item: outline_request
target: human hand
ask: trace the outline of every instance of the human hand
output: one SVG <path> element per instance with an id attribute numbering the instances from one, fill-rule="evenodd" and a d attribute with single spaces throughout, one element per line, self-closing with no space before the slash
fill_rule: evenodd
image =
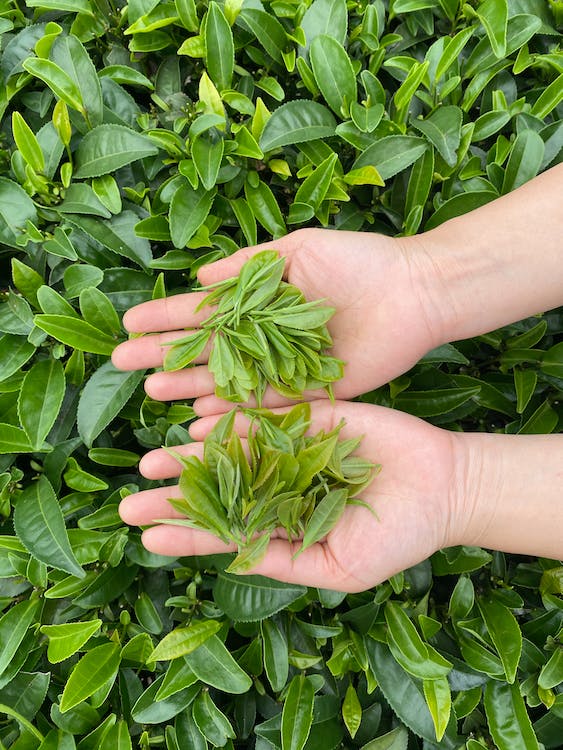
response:
<path id="1" fill-rule="evenodd" d="M 436 550 L 454 543 L 449 537 L 452 526 L 448 521 L 455 516 L 455 454 L 456 436 L 404 413 L 369 404 L 319 401 L 312 402 L 312 432 L 328 431 L 343 418 L 346 422 L 340 435 L 342 439 L 364 435 L 358 454 L 383 466 L 381 471 L 360 498 L 373 507 L 377 518 L 361 506 L 347 506 L 338 523 L 322 542 L 308 548 L 294 560 L 292 556 L 300 542 L 289 543 L 281 530 L 273 535 L 265 557 L 251 572 L 289 582 L 351 592 L 364 590 L 425 559 Z M 213 554 L 234 550 L 212 534 L 186 527 L 160 524 L 143 531 L 143 543 L 149 550 L 160 554 L 182 556 Z M 146 490 L 125 498 L 120 505 L 120 515 L 126 523 L 142 526 L 152 525 L 155 519 L 182 517 L 168 503 L 167 498 L 180 496 L 178 486 Z M 150 451 L 141 461 L 140 472 L 149 479 L 165 479 L 180 475 L 180 465 L 164 449 Z M 183 454 L 203 455 L 202 441 L 218 418 L 210 415 L 193 423 L 189 431 L 196 442 L 174 449 Z M 237 423 L 241 436 L 246 435 L 247 423 L 242 414 Z"/>
<path id="2" fill-rule="evenodd" d="M 337 310 L 328 325 L 334 342 L 331 354 L 345 362 L 344 378 L 333 386 L 336 398 L 350 398 L 375 388 L 407 370 L 426 352 L 441 342 L 439 324 L 427 282 L 423 281 L 424 253 L 413 252 L 414 244 L 404 245 L 401 241 L 376 234 L 316 229 L 295 231 L 277 241 L 246 249 L 199 270 L 198 279 L 206 285 L 237 275 L 243 263 L 253 254 L 266 248 L 275 248 L 286 260 L 285 278 L 301 289 L 308 300 L 324 299 Z M 130 332 L 157 334 L 127 341 L 116 348 L 112 359 L 117 368 L 126 369 L 161 367 L 166 350 L 165 343 L 185 335 L 183 329 L 196 326 L 209 315 L 209 308 L 194 312 L 206 293 L 195 292 L 140 304 L 124 315 L 124 324 Z M 208 354 L 207 350 L 196 362 L 196 366 L 173 372 L 157 372 L 148 377 L 145 386 L 147 393 L 154 398 L 164 400 L 195 398 L 194 408 L 199 415 L 220 413 L 231 406 L 214 396 L 214 380 L 205 364 Z M 288 401 L 270 389 L 263 400 L 263 405 L 270 408 L 284 404 Z M 326 398 L 324 390 L 307 393 L 306 398 Z"/>

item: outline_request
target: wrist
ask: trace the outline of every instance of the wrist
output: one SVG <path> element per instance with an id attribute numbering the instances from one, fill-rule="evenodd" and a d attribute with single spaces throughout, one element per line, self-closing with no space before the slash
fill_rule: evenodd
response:
<path id="1" fill-rule="evenodd" d="M 478 546 L 512 553 L 546 557 L 556 559 L 563 557 L 563 435 L 515 435 L 454 433 L 453 438 L 457 444 L 454 450 L 455 462 L 450 512 L 450 531 L 448 544 Z"/>
<path id="2" fill-rule="evenodd" d="M 416 267 L 421 293 L 428 297 L 426 304 L 442 343 L 479 335 L 524 318 L 557 307 L 563 303 L 563 266 L 561 262 L 561 237 L 563 230 L 563 215 L 560 208 L 560 196 L 563 177 L 563 165 L 558 165 L 509 194 L 501 197 L 469 213 L 454 218 L 423 234 L 402 239 L 406 253 Z"/>

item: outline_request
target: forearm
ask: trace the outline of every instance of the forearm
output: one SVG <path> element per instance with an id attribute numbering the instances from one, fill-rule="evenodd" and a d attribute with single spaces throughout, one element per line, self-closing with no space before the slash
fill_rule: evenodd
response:
<path id="1" fill-rule="evenodd" d="M 413 253 L 418 256 L 426 270 L 426 294 L 430 295 L 443 341 L 453 341 L 481 334 L 532 315 L 563 305 L 563 163 L 549 170 L 513 192 L 469 213 L 451 220 L 420 236 L 405 239 L 412 242 Z"/>
<path id="2" fill-rule="evenodd" d="M 487 434 L 456 434 L 453 439 L 458 443 L 453 511 L 451 528 L 452 544 L 474 545 L 507 552 L 539 556 L 555 559 L 563 559 L 563 435 L 509 435 Z"/>

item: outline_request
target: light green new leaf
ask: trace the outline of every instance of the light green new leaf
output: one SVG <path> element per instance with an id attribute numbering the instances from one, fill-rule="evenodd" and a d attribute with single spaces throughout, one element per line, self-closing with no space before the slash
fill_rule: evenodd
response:
<path id="1" fill-rule="evenodd" d="M 119 318 L 112 303 L 106 295 L 93 285 L 81 290 L 79 298 L 80 309 L 85 320 L 98 329 L 109 332 L 113 335 L 119 335 L 121 331 L 121 326 Z"/>
<path id="2" fill-rule="evenodd" d="M 33 446 L 39 449 L 57 418 L 65 393 L 65 378 L 63 366 L 60 361 L 53 359 L 47 359 L 36 362 L 31 369 L 27 372 L 23 381 L 18 400 L 18 412 L 21 424 Z"/>
<path id="3" fill-rule="evenodd" d="M 286 231 L 285 225 L 280 208 L 272 191 L 265 181 L 260 180 L 255 188 L 245 182 L 245 197 L 257 220 L 266 230 L 270 234 L 276 237 L 282 236 Z"/>
<path id="4" fill-rule="evenodd" d="M 307 204 L 318 210 L 328 191 L 334 174 L 335 167 L 338 157 L 336 153 L 332 153 L 305 179 L 298 189 L 295 195 L 295 202 L 300 203 Z"/>
<path id="5" fill-rule="evenodd" d="M 84 105 L 79 88 L 70 76 L 58 65 L 50 60 L 31 57 L 22 63 L 25 70 L 34 76 L 42 80 L 53 92 L 57 96 L 65 102 L 70 107 L 83 113 L 84 111 Z"/>
<path id="6" fill-rule="evenodd" d="M 294 556 L 294 559 L 306 549 L 324 538 L 330 530 L 332 530 L 342 515 L 345 509 L 348 496 L 348 490 L 344 489 L 330 491 L 320 502 L 315 508 L 307 524 L 301 546 Z"/>
<path id="7" fill-rule="evenodd" d="M 72 34 L 61 35 L 56 38 L 51 48 L 50 59 L 62 69 L 70 78 L 77 88 L 83 108 L 83 115 L 89 128 L 100 125 L 103 121 L 103 113 L 104 107 L 100 82 L 94 65 L 87 51 L 76 35 Z"/>
<path id="8" fill-rule="evenodd" d="M 220 622 L 213 620 L 202 620 L 191 623 L 188 627 L 182 628 L 177 628 L 168 634 L 160 641 L 147 660 L 149 662 L 175 659 L 189 654 L 199 647 L 220 629 Z"/>
<path id="9" fill-rule="evenodd" d="M 423 133 L 449 166 L 454 167 L 457 161 L 457 152 L 461 139 L 461 131 L 463 116 L 460 107 L 450 105 L 437 108 L 427 119 L 414 119 L 411 124 L 418 130 Z"/>
<path id="10" fill-rule="evenodd" d="M 18 497 L 14 513 L 14 525 L 17 536 L 33 556 L 47 565 L 81 578 L 85 577 L 85 572 L 78 563 L 70 545 L 61 509 L 53 488 L 45 476 L 41 476 L 38 480 L 25 489 Z"/>
<path id="11" fill-rule="evenodd" d="M 60 713 L 65 713 L 91 696 L 101 687 L 114 680 L 118 672 L 120 661 L 120 645 L 113 643 L 107 643 L 96 647 L 85 654 L 75 666 L 64 688 L 60 704 Z"/>
<path id="12" fill-rule="evenodd" d="M 351 737 L 354 738 L 361 724 L 362 714 L 362 707 L 357 695 L 357 693 L 351 682 L 347 689 L 342 706 L 342 717 Z"/>
<path id="13" fill-rule="evenodd" d="M 506 54 L 506 42 L 508 15 L 508 7 L 507 0 L 486 0 L 477 7 L 475 11 L 479 19 L 482 23 L 485 29 L 494 54 L 498 58 L 503 58 Z"/>
<path id="14" fill-rule="evenodd" d="M 50 639 L 46 656 L 51 664 L 60 662 L 77 652 L 101 627 L 102 621 L 97 619 L 86 622 L 74 622 L 57 625 L 43 625 L 39 630 Z"/>
<path id="15" fill-rule="evenodd" d="M 37 172 L 43 172 L 45 165 L 44 155 L 37 139 L 35 135 L 20 113 L 16 111 L 12 115 L 12 130 L 15 143 L 25 161 Z"/>
<path id="16" fill-rule="evenodd" d="M 285 700 L 282 711 L 281 730 L 282 750 L 302 750 L 307 740 L 311 729 L 313 718 L 314 688 L 312 682 L 302 674 L 295 676 L 291 682 Z"/>
<path id="17" fill-rule="evenodd" d="M 505 605 L 493 599 L 478 598 L 477 603 L 491 639 L 502 661 L 507 681 L 512 684 L 515 679 L 516 673 L 522 650 L 522 633 L 515 617 Z"/>
<path id="18" fill-rule="evenodd" d="M 502 188 L 503 195 L 510 192 L 530 180 L 538 174 L 543 160 L 545 145 L 540 135 L 533 130 L 529 129 L 520 132 L 514 141 L 506 168 Z"/>
<path id="19" fill-rule="evenodd" d="M 498 750 L 539 750 L 539 744 L 531 723 L 519 686 L 515 684 L 510 685 L 496 680 L 490 680 L 485 687 L 484 703 L 489 729 L 494 742 Z"/>
<path id="20" fill-rule="evenodd" d="M 230 89 L 234 67 L 234 43 L 231 28 L 221 8 L 217 3 L 212 1 L 209 5 L 205 28 L 206 65 L 210 78 L 219 90 Z"/>
<path id="21" fill-rule="evenodd" d="M 441 741 L 449 722 L 451 710 L 451 693 L 447 678 L 444 677 L 436 680 L 423 680 L 423 688 L 425 699 L 434 723 L 437 742 Z"/>
<path id="22" fill-rule="evenodd" d="M 113 172 L 118 169 L 139 159 L 157 154 L 158 149 L 149 138 L 127 127 L 116 124 L 103 124 L 94 128 L 84 136 L 80 142 L 76 152 L 76 167 L 74 176 L 78 178 L 95 177 Z"/>
<path id="23" fill-rule="evenodd" d="M 349 57 L 345 49 L 337 40 L 330 36 L 322 34 L 315 37 L 309 49 L 310 60 L 317 84 L 325 100 L 338 117 L 346 116 L 351 104 L 357 100 L 357 90 L 356 77 Z"/>
<path id="24" fill-rule="evenodd" d="M 428 61 L 421 63 L 414 63 L 405 79 L 395 93 L 393 99 L 395 105 L 398 110 L 402 110 L 408 106 L 413 96 L 419 87 L 427 73 L 429 65 Z"/>
<path id="25" fill-rule="evenodd" d="M 77 419 L 78 432 L 86 445 L 90 447 L 95 439 L 102 431 L 117 415 L 127 402 L 142 379 L 144 374 L 142 370 L 128 372 L 118 371 L 110 362 L 106 362 L 92 375 L 82 392 L 78 406 Z"/>
<path id="26" fill-rule="evenodd" d="M 34 322 L 37 326 L 56 339 L 69 346 L 79 350 L 99 354 L 110 355 L 117 344 L 117 340 L 84 321 L 70 316 L 41 314 L 35 316 Z"/>

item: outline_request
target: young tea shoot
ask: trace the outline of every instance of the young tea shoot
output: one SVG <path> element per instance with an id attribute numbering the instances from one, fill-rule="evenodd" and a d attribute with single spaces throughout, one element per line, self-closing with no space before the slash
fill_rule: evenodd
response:
<path id="1" fill-rule="evenodd" d="M 314 435 L 307 434 L 310 426 L 310 404 L 303 403 L 280 415 L 261 409 L 247 409 L 242 411 L 250 417 L 248 432 L 244 442 L 235 430 L 236 408 L 224 415 L 205 439 L 203 461 L 195 456 L 184 457 L 170 451 L 183 467 L 179 483 L 183 498 L 169 498 L 170 504 L 187 518 L 162 521 L 210 531 L 227 543 L 235 543 L 239 553 L 227 570 L 234 573 L 243 573 L 255 566 L 264 557 L 272 532 L 283 527 L 290 541 L 301 540 L 296 556 L 326 536 L 337 523 L 348 504 L 362 505 L 373 512 L 372 508 L 357 497 L 370 483 L 380 467 L 354 454 L 361 444 L 361 438 L 343 440 L 339 437 L 344 421 L 329 432 L 321 431 Z"/>
<path id="2" fill-rule="evenodd" d="M 317 301 L 307 301 L 297 287 L 282 280 L 285 260 L 272 250 L 265 250 L 251 257 L 243 266 L 238 276 L 204 288 L 209 292 L 199 307 L 214 305 L 215 309 L 196 331 L 172 344 L 164 359 L 164 370 L 178 370 L 191 364 L 211 341 L 211 350 L 208 366 L 214 377 L 216 395 L 231 402 L 245 403 L 253 393 L 259 406 L 268 384 L 283 396 L 299 400 L 306 390 L 325 388 L 332 398 L 331 384 L 343 376 L 343 362 L 327 353 L 333 342 L 326 325 L 336 310 Z"/>

